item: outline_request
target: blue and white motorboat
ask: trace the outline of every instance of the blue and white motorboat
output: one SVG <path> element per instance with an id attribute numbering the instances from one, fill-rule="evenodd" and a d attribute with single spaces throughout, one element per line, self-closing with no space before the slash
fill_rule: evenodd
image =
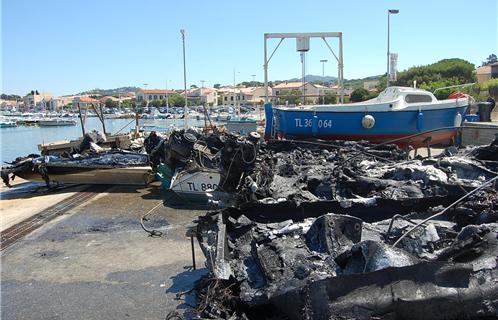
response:
<path id="1" fill-rule="evenodd" d="M 429 139 L 431 144 L 450 142 L 456 136 L 456 128 L 462 124 L 463 117 L 468 107 L 473 101 L 471 97 L 467 96 L 455 99 L 439 100 L 430 92 L 415 88 L 394 86 L 387 88 L 375 98 L 363 102 L 333 105 L 277 106 L 273 107 L 271 103 L 265 104 L 266 125 L 264 138 L 310 139 L 367 140 L 374 142 L 382 142 L 405 137 L 423 132 L 441 128 L 446 129 L 416 136 L 400 142 L 399 145 L 411 145 L 415 147 L 425 145 Z"/>

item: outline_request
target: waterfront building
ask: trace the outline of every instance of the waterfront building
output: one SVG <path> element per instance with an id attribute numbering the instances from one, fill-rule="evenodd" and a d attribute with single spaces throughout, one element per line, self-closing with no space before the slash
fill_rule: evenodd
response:
<path id="1" fill-rule="evenodd" d="M 225 88 L 220 89 L 219 93 L 221 97 L 222 105 L 229 105 L 233 106 L 238 105 L 261 105 L 264 103 L 265 95 L 265 87 L 255 87 L 239 88 L 235 88 L 235 93 L 233 88 L 229 88 L 225 87 Z M 272 96 L 272 88 L 268 87 L 268 92 L 269 96 Z"/>
<path id="2" fill-rule="evenodd" d="M 138 104 L 144 101 L 148 101 L 148 102 L 160 100 L 165 100 L 168 95 L 171 95 L 176 93 L 177 92 L 173 90 L 157 89 L 139 89 L 136 94 L 136 99 Z"/>
<path id="3" fill-rule="evenodd" d="M 218 91 L 212 88 L 205 87 L 203 88 L 195 88 L 187 90 L 187 95 L 190 104 L 195 105 L 206 105 L 210 106 L 217 105 L 218 97 Z"/>
<path id="4" fill-rule="evenodd" d="M 487 81 L 491 79 L 498 78 L 498 62 L 489 65 L 478 67 L 475 71 L 476 76 L 479 83 Z"/>
<path id="5" fill-rule="evenodd" d="M 0 111 L 16 111 L 23 110 L 24 104 L 22 101 L 10 100 L 0 100 Z"/>
<path id="6" fill-rule="evenodd" d="M 97 106 L 100 102 L 99 100 L 92 98 L 89 96 L 86 95 L 82 96 L 75 96 L 73 99 L 72 103 L 73 107 L 77 107 L 79 103 L 79 106 L 84 109 L 85 108 L 91 107 L 92 105 Z"/>
<path id="7" fill-rule="evenodd" d="M 23 111 L 27 112 L 31 112 L 37 110 L 42 110 L 46 109 L 48 103 L 52 97 L 52 93 L 44 92 L 40 93 L 37 91 L 31 91 L 31 92 L 24 96 L 23 99 L 24 103 L 24 107 Z"/>
<path id="8" fill-rule="evenodd" d="M 304 87 L 302 82 L 283 82 L 273 87 L 276 99 L 280 97 L 281 95 L 282 100 L 286 100 L 286 96 L 287 96 L 293 91 L 297 90 L 302 92 L 303 90 L 305 91 L 306 99 L 311 101 L 313 103 L 317 103 L 320 93 L 320 89 L 315 85 L 309 82 L 305 82 Z"/>

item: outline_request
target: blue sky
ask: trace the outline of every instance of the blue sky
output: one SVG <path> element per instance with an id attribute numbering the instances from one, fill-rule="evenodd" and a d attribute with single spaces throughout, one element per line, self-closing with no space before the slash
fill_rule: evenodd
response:
<path id="1" fill-rule="evenodd" d="M 342 31 L 344 39 L 344 75 L 347 79 L 364 77 L 384 73 L 386 68 L 387 8 L 397 8 L 400 13 L 391 17 L 391 51 L 399 54 L 398 69 L 403 70 L 411 66 L 431 63 L 444 58 L 460 57 L 478 65 L 491 53 L 497 53 L 497 0 L 452 1 L 446 0 L 390 1 L 386 0 L 312 1 L 247 1 L 85 0 L 2 0 L 2 69 L 2 92 L 23 95 L 32 89 L 51 92 L 58 95 L 75 93 L 94 88 L 112 88 L 122 86 L 142 86 L 146 82 L 149 88 L 164 88 L 168 80 L 168 88 L 183 88 L 182 50 L 179 29 L 186 29 L 187 83 L 200 86 L 200 80 L 204 80 L 207 87 L 215 83 L 232 84 L 234 67 L 237 81 L 251 80 L 254 73 L 257 80 L 263 81 L 263 33 L 268 32 L 297 32 Z M 270 81 L 301 76 L 300 58 L 295 49 L 295 40 L 287 39 L 281 46 L 270 63 Z M 322 74 L 320 59 L 328 59 L 325 69 L 326 75 L 337 75 L 337 65 L 321 40 L 313 40 L 308 58 L 307 74 Z M 338 49 L 337 40 L 330 39 L 333 49 Z M 271 49 L 278 43 L 276 39 L 269 44 Z"/>

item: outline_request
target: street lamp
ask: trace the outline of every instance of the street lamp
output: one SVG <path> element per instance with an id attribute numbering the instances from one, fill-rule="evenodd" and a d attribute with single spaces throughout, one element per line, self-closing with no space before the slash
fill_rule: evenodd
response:
<path id="1" fill-rule="evenodd" d="M 165 91 L 166 97 L 166 113 L 169 113 L 169 100 L 168 85 L 169 80 L 166 80 L 166 93 Z"/>
<path id="2" fill-rule="evenodd" d="M 187 108 L 188 102 L 187 93 L 186 68 L 185 49 L 185 31 L 186 30 L 182 29 L 180 31 L 182 37 L 183 51 L 183 57 L 184 85 L 185 102 L 184 111 L 184 122 L 185 130 L 187 127 Z"/>
<path id="3" fill-rule="evenodd" d="M 390 14 L 398 14 L 400 10 L 396 9 L 389 9 L 388 12 L 388 24 L 387 43 L 387 72 L 386 83 L 386 87 L 389 87 L 390 65 L 390 47 L 389 49 L 390 41 Z"/>
<path id="4" fill-rule="evenodd" d="M 236 100 L 236 80 L 235 82 L 236 77 L 236 73 L 240 73 L 241 72 L 236 71 L 234 67 L 233 72 L 233 105 L 235 109 L 237 105 Z M 237 113 L 240 120 L 240 107 L 239 106 Z"/>
<path id="5" fill-rule="evenodd" d="M 323 59 L 319 61 L 322 63 L 322 84 L 323 86 L 325 82 L 324 79 L 324 64 L 329 61 L 325 59 Z M 322 97 L 322 104 L 324 104 L 324 94 Z M 323 92 L 322 92 L 323 94 L 325 93 Z"/>

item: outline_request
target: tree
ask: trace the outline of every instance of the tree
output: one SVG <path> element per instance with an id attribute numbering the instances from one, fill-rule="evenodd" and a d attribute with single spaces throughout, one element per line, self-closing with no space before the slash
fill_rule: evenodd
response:
<path id="1" fill-rule="evenodd" d="M 424 66 L 413 67 L 405 71 L 399 73 L 397 82 L 392 83 L 393 85 L 412 86 L 414 81 L 416 81 L 419 87 L 429 91 L 433 91 L 438 88 L 449 86 L 475 82 L 474 65 L 462 59 L 453 58 L 455 59 L 444 59 L 430 65 Z"/>
<path id="2" fill-rule="evenodd" d="M 194 84 L 193 84 L 189 87 L 192 89 L 196 89 L 199 87 L 197 86 Z"/>
<path id="3" fill-rule="evenodd" d="M 297 89 L 294 89 L 289 91 L 287 90 L 281 91 L 280 94 L 281 97 L 278 100 L 278 104 L 285 104 L 286 102 L 289 104 L 294 104 L 296 105 L 302 102 L 302 91 Z"/>
<path id="4" fill-rule="evenodd" d="M 105 107 L 108 108 L 116 108 L 118 106 L 118 102 L 114 101 L 111 99 L 107 99 L 105 102 Z"/>
<path id="5" fill-rule="evenodd" d="M 337 101 L 336 96 L 333 94 L 329 92 L 327 92 L 323 98 L 324 104 L 335 104 Z"/>
<path id="6" fill-rule="evenodd" d="M 351 94 L 351 102 L 359 102 L 364 101 L 368 99 L 370 95 L 370 92 L 367 90 L 363 88 L 357 88 L 359 89 L 355 89 Z"/>
<path id="7" fill-rule="evenodd" d="M 1 94 L 0 98 L 4 100 L 12 100 L 19 101 L 23 99 L 20 96 L 12 94 L 13 95 Z"/>
<path id="8" fill-rule="evenodd" d="M 490 54 L 486 60 L 486 61 L 483 62 L 482 65 L 483 66 L 489 65 L 497 62 L 498 60 L 497 56 L 495 55 L 497 54 Z"/>
<path id="9" fill-rule="evenodd" d="M 221 84 L 217 83 L 216 83 L 212 86 L 216 89 L 219 89 L 221 86 Z"/>
<path id="10" fill-rule="evenodd" d="M 161 106 L 161 101 L 159 100 L 154 100 L 149 103 L 149 107 L 153 108 L 157 108 Z"/>
<path id="11" fill-rule="evenodd" d="M 176 94 L 169 95 L 169 104 L 170 106 L 179 107 L 184 107 L 185 103 L 185 99 L 184 96 L 176 93 Z"/>

